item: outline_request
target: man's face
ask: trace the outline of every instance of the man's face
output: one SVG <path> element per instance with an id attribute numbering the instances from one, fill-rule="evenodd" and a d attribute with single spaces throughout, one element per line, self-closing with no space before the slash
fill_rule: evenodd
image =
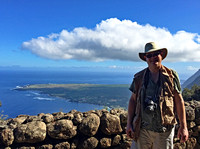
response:
<path id="1" fill-rule="evenodd" d="M 157 52 L 152 52 L 145 55 L 147 63 L 150 68 L 158 68 L 158 69 L 161 67 L 162 57 L 161 53 L 162 55 L 161 51 L 155 51 Z"/>

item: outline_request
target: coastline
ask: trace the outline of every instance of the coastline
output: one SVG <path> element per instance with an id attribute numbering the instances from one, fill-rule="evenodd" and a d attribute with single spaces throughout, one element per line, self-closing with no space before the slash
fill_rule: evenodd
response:
<path id="1" fill-rule="evenodd" d="M 42 94 L 45 94 L 50 96 L 64 99 L 69 101 L 70 102 L 86 103 L 104 106 L 110 108 L 122 108 L 126 109 L 128 104 L 128 100 L 130 96 L 130 93 L 128 89 L 129 85 L 127 84 L 34 84 L 30 85 L 18 86 L 13 90 L 24 91 L 33 90 L 38 91 Z"/>

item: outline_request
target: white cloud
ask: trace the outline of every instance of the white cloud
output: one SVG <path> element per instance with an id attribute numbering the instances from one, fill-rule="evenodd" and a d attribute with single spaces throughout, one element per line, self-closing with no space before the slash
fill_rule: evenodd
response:
<path id="1" fill-rule="evenodd" d="M 192 71 L 198 71 L 199 69 L 199 68 L 192 66 L 187 66 L 187 70 Z"/>
<path id="2" fill-rule="evenodd" d="M 125 70 L 134 69 L 136 67 L 126 66 L 120 66 L 116 65 L 112 65 L 107 68 L 114 69 L 120 69 L 123 70 L 121 69 Z"/>
<path id="3" fill-rule="evenodd" d="M 98 23 L 94 29 L 89 29 L 81 27 L 77 28 L 70 32 L 66 30 L 62 30 L 59 34 L 51 34 L 46 37 L 40 37 L 33 39 L 29 41 L 23 42 L 22 49 L 30 50 L 33 53 L 37 55 L 45 58 L 54 59 L 72 59 L 94 61 L 103 61 L 109 59 L 115 60 L 136 61 L 140 61 L 138 55 L 139 52 L 143 52 L 145 43 L 152 41 L 156 42 L 161 47 L 167 47 L 169 54 L 165 61 L 200 61 L 200 36 L 196 33 L 191 33 L 183 31 L 179 31 L 175 34 L 171 34 L 167 29 L 163 28 L 157 28 L 149 24 L 145 25 L 141 25 L 136 22 L 133 22 L 129 20 L 123 20 L 121 21 L 116 18 L 112 18 L 107 20 L 103 21 L 99 24 Z"/>

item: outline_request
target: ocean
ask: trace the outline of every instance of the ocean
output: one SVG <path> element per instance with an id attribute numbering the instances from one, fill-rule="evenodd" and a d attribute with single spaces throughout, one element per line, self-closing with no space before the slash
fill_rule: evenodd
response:
<path id="1" fill-rule="evenodd" d="M 29 115 L 36 115 L 40 113 L 53 113 L 62 111 L 63 112 L 68 112 L 74 109 L 83 112 L 96 109 L 100 109 L 104 108 L 103 106 L 90 104 L 82 103 L 69 102 L 68 100 L 49 96 L 44 94 L 40 94 L 39 92 L 35 91 L 20 91 L 14 90 L 17 86 L 21 86 L 35 84 L 46 84 L 50 83 L 61 84 L 86 83 L 93 84 L 130 84 L 132 80 L 133 74 L 129 72 L 102 72 L 92 71 L 56 70 L 0 70 L 0 100 L 2 104 L 0 108 L 1 114 L 6 115 L 10 118 L 15 118 L 16 116 L 24 114 Z"/>

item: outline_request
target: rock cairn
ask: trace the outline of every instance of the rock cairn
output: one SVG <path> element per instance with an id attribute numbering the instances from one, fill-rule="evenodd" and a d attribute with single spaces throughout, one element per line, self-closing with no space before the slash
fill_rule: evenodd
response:
<path id="1" fill-rule="evenodd" d="M 113 109 L 109 111 L 104 109 L 102 110 L 94 110 L 86 112 L 81 112 L 73 110 L 68 113 L 58 112 L 59 113 L 47 114 L 41 113 L 36 116 L 20 115 L 15 118 L 6 120 L 1 122 L 0 127 L 0 148 L 5 149 L 63 149 L 92 149 L 97 148 L 120 149 L 129 149 L 131 145 L 132 140 L 128 138 L 125 132 L 126 128 L 127 116 L 127 111 L 122 109 Z M 187 142 L 181 144 L 175 134 L 174 143 L 174 149 L 196 149 L 200 148 L 200 102 L 194 101 L 189 102 L 185 103 L 186 107 L 187 120 L 190 137 Z M 178 126 L 177 124 L 176 129 L 177 133 Z"/>

